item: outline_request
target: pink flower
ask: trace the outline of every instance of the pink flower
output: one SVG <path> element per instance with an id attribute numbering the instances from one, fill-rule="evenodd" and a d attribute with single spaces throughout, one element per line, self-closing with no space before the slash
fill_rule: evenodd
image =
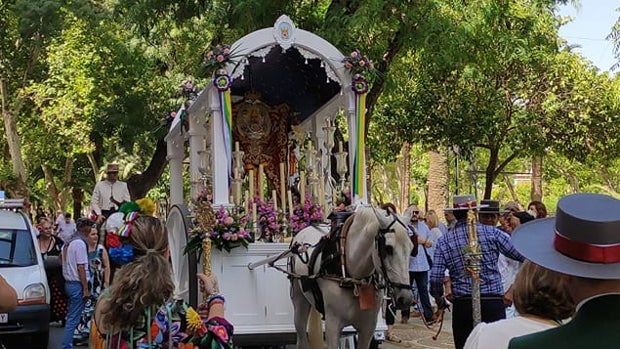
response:
<path id="1" fill-rule="evenodd" d="M 360 60 L 358 64 L 360 64 L 358 65 L 362 67 L 365 66 L 366 62 L 364 60 Z"/>
<path id="2" fill-rule="evenodd" d="M 357 51 L 353 51 L 352 53 L 351 51 L 350 57 L 355 58 L 358 56 L 358 52 Z"/>
<path id="3" fill-rule="evenodd" d="M 231 241 L 237 241 L 238 239 L 239 238 L 237 233 L 233 233 L 231 236 Z"/>
<path id="4" fill-rule="evenodd" d="M 209 51 L 207 54 L 207 58 L 210 59 L 212 58 L 214 54 L 213 51 Z"/>
<path id="5" fill-rule="evenodd" d="M 230 225 L 234 223 L 234 218 L 229 216 L 225 218 L 223 223 L 226 225 Z"/>
<path id="6" fill-rule="evenodd" d="M 345 68 L 347 69 L 351 69 L 352 68 L 352 64 L 351 63 L 347 61 L 345 64 Z"/>
<path id="7" fill-rule="evenodd" d="M 224 56 L 220 54 L 221 55 L 217 55 L 216 59 L 218 62 L 222 62 L 224 60 Z"/>
<path id="8" fill-rule="evenodd" d="M 229 55 L 231 51 L 229 50 L 231 49 L 227 48 L 223 50 L 224 55 Z"/>
<path id="9" fill-rule="evenodd" d="M 224 326 L 218 325 L 216 326 L 210 326 L 210 329 L 221 341 L 226 342 L 228 341 L 228 334 Z"/>
<path id="10" fill-rule="evenodd" d="M 227 240 L 231 240 L 231 234 L 227 232 L 222 235 L 222 239 Z"/>

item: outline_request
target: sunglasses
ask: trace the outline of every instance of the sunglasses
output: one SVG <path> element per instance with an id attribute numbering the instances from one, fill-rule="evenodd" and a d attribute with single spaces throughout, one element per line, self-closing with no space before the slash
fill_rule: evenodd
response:
<path id="1" fill-rule="evenodd" d="M 415 215 L 419 214 L 420 211 L 412 211 L 412 214 L 417 214 Z"/>

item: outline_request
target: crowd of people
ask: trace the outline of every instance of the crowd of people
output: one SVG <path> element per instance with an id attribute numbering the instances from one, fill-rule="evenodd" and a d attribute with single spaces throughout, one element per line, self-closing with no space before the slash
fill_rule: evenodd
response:
<path id="1" fill-rule="evenodd" d="M 72 348 L 76 345 L 87 345 L 91 348 L 232 348 L 233 327 L 224 317 L 224 296 L 220 294 L 217 280 L 214 275 L 197 275 L 201 291 L 205 296 L 205 302 L 196 309 L 171 296 L 174 288 L 170 270 L 167 232 L 164 225 L 155 215 L 155 204 L 147 199 L 131 201 L 126 183 L 118 180 L 119 165 L 111 164 L 106 168 L 106 178 L 96 185 L 93 192 L 90 215 L 73 220 L 71 214 L 59 212 L 54 221 L 44 209 L 37 209 L 34 219 L 38 235 L 39 248 L 43 256 L 51 292 L 51 321 L 61 323 L 64 328 L 61 349 Z M 11 308 L 11 290 L 3 288 L 3 281 L 0 277 L 0 311 Z"/>
<path id="2" fill-rule="evenodd" d="M 424 215 L 416 204 L 410 205 L 404 213 L 411 237 L 417 243 L 410 257 L 409 270 L 412 289 L 418 301 L 413 310 L 402 310 L 399 321 L 405 323 L 418 316 L 428 327 L 436 322 L 442 309 L 452 305 L 452 329 L 455 348 L 460 349 L 560 347 L 571 348 L 588 344 L 582 337 L 595 336 L 603 341 L 602 348 L 612 347 L 619 340 L 617 312 L 620 301 L 620 251 L 620 200 L 598 194 L 575 194 L 561 198 L 554 217 L 547 218 L 548 212 L 543 202 L 533 201 L 525 208 L 514 202 L 503 205 L 493 200 L 476 201 L 472 195 L 458 195 L 453 198 L 453 205 L 444 209 L 445 224 L 432 209 Z M 72 348 L 75 342 L 90 343 L 90 348 L 212 348 L 231 348 L 233 327 L 224 316 L 224 298 L 213 275 L 197 275 L 205 301 L 196 309 L 173 296 L 166 228 L 154 214 L 154 204 L 147 199 L 131 201 L 125 185 L 117 179 L 118 167 L 112 164 L 108 169 L 108 178 L 97 185 L 98 194 L 92 206 L 95 215 L 74 220 L 70 214 L 59 214 L 55 222 L 43 213 L 35 216 L 39 248 L 44 258 L 52 295 L 52 321 L 62 321 L 65 327 L 61 348 Z M 465 262 L 473 224 L 481 254 L 479 271 L 481 323 L 473 328 L 472 272 Z M 10 288 L 0 276 L 0 312 L 15 306 Z M 402 342 L 393 332 L 396 314 L 389 300 L 386 307 L 387 341 Z M 394 204 L 385 204 L 383 208 L 397 215 Z M 101 224 L 109 217 L 111 222 L 103 229 Z M 471 221 L 471 212 L 476 212 L 475 220 Z M 112 275 L 113 267 L 119 269 Z"/>
<path id="3" fill-rule="evenodd" d="M 539 201 L 534 201 L 524 208 L 512 201 L 502 206 L 495 200 L 476 201 L 472 195 L 458 195 L 453 198 L 453 205 L 444 209 L 445 224 L 439 221 L 436 213 L 432 210 L 423 216 L 416 205 L 410 205 L 405 212 L 412 234 L 416 235 L 420 243 L 416 256 L 411 256 L 410 268 L 412 289 L 418 301 L 416 314 L 428 325 L 433 323 L 442 309 L 452 306 L 452 330 L 455 349 L 574 347 L 586 345 L 586 340 L 574 340 L 577 335 L 572 330 L 583 335 L 588 331 L 601 334 L 602 347 L 611 348 L 620 336 L 610 328 L 620 322 L 615 316 L 599 316 L 593 311 L 608 306 L 615 312 L 620 296 L 620 255 L 615 247 L 620 240 L 620 200 L 598 194 L 573 194 L 562 198 L 558 204 L 556 216 L 549 218 L 545 205 Z M 481 255 L 479 273 L 473 273 L 466 260 L 472 256 L 467 249 L 471 235 L 474 224 Z M 482 322 L 474 328 L 472 289 L 473 277 L 477 277 L 480 285 L 480 317 Z M 386 336 L 387 341 L 401 342 L 390 325 L 391 316 L 385 316 L 389 326 Z M 401 313 L 401 322 L 407 323 L 411 315 L 409 311 Z M 571 340 L 554 341 L 564 334 Z M 435 304 L 431 309 L 428 301 L 429 293 Z M 594 338 L 592 332 L 584 337 Z"/>

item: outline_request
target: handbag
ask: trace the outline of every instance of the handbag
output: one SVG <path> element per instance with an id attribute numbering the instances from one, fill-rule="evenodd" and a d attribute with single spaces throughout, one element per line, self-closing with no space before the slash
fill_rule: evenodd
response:
<path id="1" fill-rule="evenodd" d="M 426 246 L 423 246 L 423 249 L 428 263 L 430 268 L 434 267 L 433 266 L 433 261 L 427 250 Z"/>

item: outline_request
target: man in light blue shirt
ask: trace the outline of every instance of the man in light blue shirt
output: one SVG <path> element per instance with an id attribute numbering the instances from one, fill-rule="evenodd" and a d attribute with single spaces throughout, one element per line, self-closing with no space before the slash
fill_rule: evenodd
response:
<path id="1" fill-rule="evenodd" d="M 411 282 L 415 282 L 418 292 L 418 298 L 425 321 L 428 324 L 432 323 L 437 320 L 433 317 L 433 313 L 429 295 L 429 278 L 428 274 L 431 267 L 425 249 L 429 248 L 433 245 L 430 236 L 430 230 L 424 222 L 419 220 L 419 216 L 420 212 L 417 205 L 414 204 L 409 206 L 405 212 L 405 217 L 410 217 L 409 228 L 417 235 L 418 243 L 418 251 L 417 256 L 410 256 L 409 273 Z M 401 322 L 406 323 L 410 315 L 409 310 L 403 310 Z"/>

